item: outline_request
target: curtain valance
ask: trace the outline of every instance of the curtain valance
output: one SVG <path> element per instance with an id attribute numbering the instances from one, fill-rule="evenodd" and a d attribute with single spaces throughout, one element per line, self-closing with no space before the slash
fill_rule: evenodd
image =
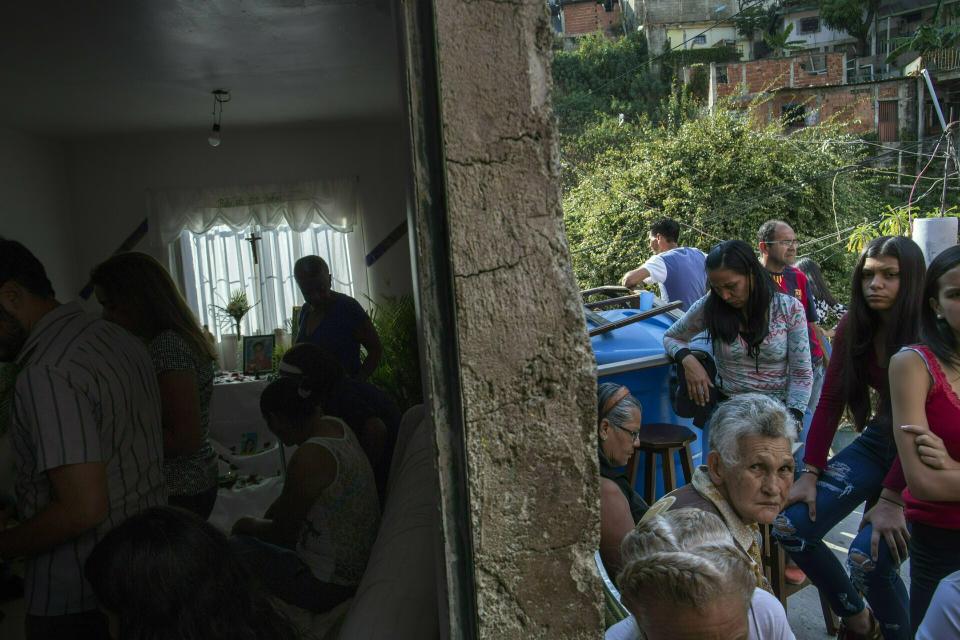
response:
<path id="1" fill-rule="evenodd" d="M 184 230 L 201 234 L 216 225 L 225 224 L 238 231 L 255 223 L 271 230 L 285 223 L 295 231 L 304 231 L 313 223 L 324 223 L 333 229 L 344 233 L 352 231 L 359 215 L 358 185 L 356 178 L 337 178 L 282 185 L 270 185 L 153 191 L 148 194 L 150 207 L 149 220 L 151 232 L 157 235 L 163 247 L 175 241 Z"/>

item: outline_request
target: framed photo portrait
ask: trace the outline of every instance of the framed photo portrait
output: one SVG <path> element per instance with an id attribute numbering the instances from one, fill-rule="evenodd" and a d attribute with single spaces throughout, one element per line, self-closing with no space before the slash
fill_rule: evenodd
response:
<path id="1" fill-rule="evenodd" d="M 244 336 L 242 346 L 243 372 L 247 374 L 268 373 L 273 370 L 273 356 L 275 345 L 275 334 L 267 335 Z"/>

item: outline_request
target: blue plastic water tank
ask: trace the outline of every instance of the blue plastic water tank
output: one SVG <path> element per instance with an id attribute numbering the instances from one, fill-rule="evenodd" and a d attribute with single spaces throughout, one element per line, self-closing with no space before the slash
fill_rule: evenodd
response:
<path id="1" fill-rule="evenodd" d="M 695 466 L 700 464 L 702 432 L 688 419 L 678 417 L 672 410 L 669 389 L 672 366 L 667 359 L 663 345 L 663 334 L 675 319 L 670 314 L 664 313 L 591 338 L 592 345 L 598 367 L 598 383 L 611 382 L 627 386 L 643 407 L 643 423 L 662 423 L 688 426 L 699 436 L 691 445 L 691 453 Z M 597 312 L 607 320 L 616 321 L 640 313 L 638 310 L 619 309 Z M 638 461 L 636 490 L 642 495 L 644 490 L 645 462 L 642 456 Z M 659 498 L 664 493 L 660 457 L 656 462 L 658 467 L 656 494 Z M 685 483 L 678 459 L 674 459 L 678 487 Z"/>

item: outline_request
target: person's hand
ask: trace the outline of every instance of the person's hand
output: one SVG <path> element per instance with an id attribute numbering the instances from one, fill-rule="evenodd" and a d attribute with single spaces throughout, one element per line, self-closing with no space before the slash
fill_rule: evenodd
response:
<path id="1" fill-rule="evenodd" d="M 710 388 L 714 386 L 709 376 L 697 357 L 692 354 L 688 354 L 682 361 L 685 373 L 685 378 L 690 399 L 699 406 L 704 406 L 708 403 L 710 396 Z"/>
<path id="2" fill-rule="evenodd" d="M 895 563 L 899 565 L 902 560 L 906 559 L 910 535 L 906 525 L 903 507 L 886 499 L 880 499 L 875 506 L 864 515 L 860 525 L 860 529 L 871 523 L 873 527 L 871 538 L 871 556 L 874 562 L 878 561 L 879 543 L 881 536 L 885 541 Z"/>
<path id="3" fill-rule="evenodd" d="M 927 427 L 919 425 L 904 425 L 899 427 L 904 431 L 915 435 L 914 444 L 921 462 L 932 468 L 942 470 L 960 470 L 960 464 L 950 456 L 942 440 Z"/>
<path id="4" fill-rule="evenodd" d="M 629 289 L 633 289 L 638 283 L 634 281 L 634 271 L 627 272 L 621 279 L 620 285 Z"/>
<path id="5" fill-rule="evenodd" d="M 812 473 L 804 472 L 793 485 L 790 490 L 785 507 L 797 503 L 805 503 L 808 508 L 809 517 L 812 523 L 816 521 L 816 508 L 817 486 L 818 476 Z"/>

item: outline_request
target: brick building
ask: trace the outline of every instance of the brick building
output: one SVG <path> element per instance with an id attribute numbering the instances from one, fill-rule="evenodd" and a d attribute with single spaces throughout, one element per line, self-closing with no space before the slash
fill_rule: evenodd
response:
<path id="1" fill-rule="evenodd" d="M 622 23 L 623 15 L 620 0 L 606 0 L 602 2 L 595 0 L 559 0 L 561 33 L 565 36 L 572 37 L 587 35 L 600 31 L 608 35 L 622 35 Z"/>
<path id="2" fill-rule="evenodd" d="M 848 123 L 848 130 L 858 134 L 876 134 L 881 142 L 898 143 L 906 132 L 910 137 L 916 130 L 917 79 L 912 77 L 896 77 L 868 82 L 850 83 L 848 75 L 847 55 L 843 53 L 807 53 L 793 57 L 710 65 L 710 105 L 719 99 L 733 99 L 735 103 L 746 105 L 762 96 L 769 97 L 757 111 L 766 123 L 779 118 L 787 119 L 791 127 L 809 126 L 826 119 L 837 118 Z"/>

